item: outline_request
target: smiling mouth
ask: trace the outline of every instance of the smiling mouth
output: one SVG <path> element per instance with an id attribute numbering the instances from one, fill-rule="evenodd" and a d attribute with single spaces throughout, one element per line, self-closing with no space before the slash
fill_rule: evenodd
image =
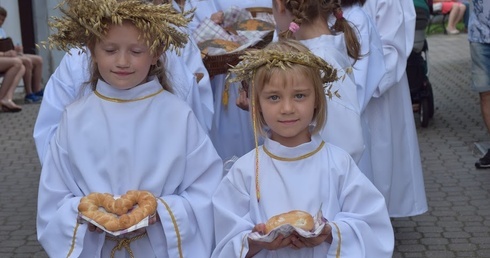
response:
<path id="1" fill-rule="evenodd" d="M 132 72 L 112 72 L 117 75 L 124 76 L 132 74 Z"/>
<path id="2" fill-rule="evenodd" d="M 292 124 L 298 121 L 298 119 L 294 120 L 280 120 L 279 122 L 283 124 Z"/>

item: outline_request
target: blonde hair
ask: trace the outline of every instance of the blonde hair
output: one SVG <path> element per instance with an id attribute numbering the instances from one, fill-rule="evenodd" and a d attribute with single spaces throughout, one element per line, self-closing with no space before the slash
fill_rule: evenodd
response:
<path id="1" fill-rule="evenodd" d="M 83 52 L 86 46 L 92 53 L 97 41 L 103 39 L 111 25 L 120 25 L 124 22 L 130 22 L 139 30 L 152 55 L 157 56 L 163 55 L 166 50 L 174 50 L 178 52 L 187 44 L 188 36 L 181 28 L 185 28 L 192 18 L 192 11 L 182 13 L 175 10 L 171 4 L 155 5 L 142 0 L 64 0 L 57 6 L 63 15 L 59 17 L 53 17 L 49 24 L 56 32 L 48 37 L 48 42 L 40 42 L 44 47 L 55 48 L 68 52 L 71 47 L 79 48 Z M 167 80 L 162 62 L 158 61 L 157 65 L 151 67 L 148 76 L 155 75 L 165 89 L 171 90 Z M 92 57 L 90 82 L 93 89 L 100 75 Z"/>
<path id="2" fill-rule="evenodd" d="M 280 0 L 288 11 L 293 15 L 293 22 L 299 25 L 308 25 L 318 18 L 322 19 L 326 23 L 328 23 L 328 18 L 332 15 L 337 16 L 334 25 L 330 28 L 334 32 L 343 32 L 344 34 L 348 55 L 356 61 L 360 59 L 361 57 L 360 51 L 361 47 L 354 29 L 351 26 L 347 20 L 343 18 L 341 4 L 341 0 Z M 279 32 L 281 37 L 290 38 L 293 36 L 291 30 Z"/>

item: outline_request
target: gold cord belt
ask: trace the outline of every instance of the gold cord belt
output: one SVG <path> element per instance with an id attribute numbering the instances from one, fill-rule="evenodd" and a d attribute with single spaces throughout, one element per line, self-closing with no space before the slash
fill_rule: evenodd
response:
<path id="1" fill-rule="evenodd" d="M 130 247 L 130 243 L 143 237 L 147 235 L 147 231 L 141 234 L 130 238 L 120 238 L 108 236 L 107 235 L 105 239 L 117 242 L 116 246 L 112 249 L 110 258 L 114 258 L 115 252 L 120 250 L 123 248 L 125 248 L 129 254 L 131 258 L 134 258 L 134 255 Z"/>

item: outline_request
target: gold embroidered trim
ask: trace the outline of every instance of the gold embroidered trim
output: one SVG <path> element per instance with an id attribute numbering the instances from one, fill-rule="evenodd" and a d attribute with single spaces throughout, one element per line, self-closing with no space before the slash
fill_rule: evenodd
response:
<path id="1" fill-rule="evenodd" d="M 96 90 L 94 92 L 95 95 L 104 100 L 117 103 L 123 103 L 134 102 L 150 98 L 155 96 L 159 94 L 165 90 L 163 89 L 162 89 L 157 92 L 146 96 L 134 99 L 127 99 L 129 100 L 123 99 L 113 98 L 105 96 L 100 93 Z"/>
<path id="2" fill-rule="evenodd" d="M 183 258 L 182 247 L 180 232 L 174 215 L 169 206 L 162 198 L 158 198 L 164 205 L 166 208 L 172 220 L 176 234 L 178 243 L 179 257 Z"/>
<path id="3" fill-rule="evenodd" d="M 130 238 L 120 238 L 108 236 L 107 235 L 105 239 L 117 242 L 116 246 L 112 249 L 111 253 L 110 258 L 114 258 L 115 256 L 115 252 L 120 250 L 124 247 L 129 254 L 131 258 L 134 258 L 134 255 L 130 247 L 131 242 L 132 242 L 141 238 L 147 235 L 147 232 L 145 232 L 141 234 Z"/>
<path id="4" fill-rule="evenodd" d="M 341 233 L 339 228 L 337 224 L 333 222 L 331 223 L 336 227 L 337 231 L 337 236 L 339 240 L 338 239 L 338 244 L 336 252 L 336 258 L 340 258 L 341 250 L 341 246 L 342 242 Z"/>
<path id="5" fill-rule="evenodd" d="M 322 149 L 325 144 L 325 143 L 323 140 L 318 147 L 313 151 L 297 157 L 290 158 L 280 157 L 273 154 L 270 151 L 266 149 L 265 145 L 263 145 L 263 149 L 266 154 L 272 158 L 277 160 L 284 161 L 296 161 L 304 159 L 310 157 L 315 154 Z"/>
<path id="6" fill-rule="evenodd" d="M 77 222 L 75 227 L 72 239 L 72 241 L 70 249 L 66 257 L 69 258 L 72 253 L 75 247 L 76 235 L 78 228 L 80 224 L 80 223 Z"/>

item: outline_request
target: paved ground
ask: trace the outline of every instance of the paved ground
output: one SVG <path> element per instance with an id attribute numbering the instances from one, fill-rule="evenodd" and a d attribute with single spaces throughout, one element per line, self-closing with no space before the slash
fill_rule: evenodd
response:
<path id="1" fill-rule="evenodd" d="M 469 70 L 470 65 L 468 45 L 465 35 L 451 36 L 435 35 L 429 37 L 430 59 L 430 79 L 434 88 L 436 112 L 428 127 L 423 129 L 418 125 L 418 132 L 425 177 L 426 190 L 429 204 L 429 211 L 423 215 L 409 218 L 395 219 L 393 223 L 396 234 L 396 245 L 394 257 L 400 258 L 419 257 L 449 258 L 456 257 L 490 257 L 490 170 L 478 170 L 474 168 L 474 163 L 481 154 L 475 146 L 475 142 L 488 142 L 490 137 L 486 132 L 480 114 L 477 95 L 469 90 L 470 75 Z M 37 191 L 40 167 L 31 135 L 39 105 L 24 105 L 22 112 L 14 114 L 0 112 L 0 257 L 46 257 L 36 238 L 35 224 Z M 415 120 L 420 117 L 416 113 Z"/>

